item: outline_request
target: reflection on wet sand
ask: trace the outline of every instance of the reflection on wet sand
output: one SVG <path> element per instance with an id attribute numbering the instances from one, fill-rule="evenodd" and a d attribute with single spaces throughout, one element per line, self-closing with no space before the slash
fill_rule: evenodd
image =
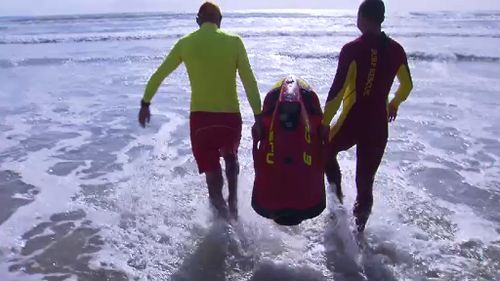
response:
<path id="1" fill-rule="evenodd" d="M 85 219 L 86 213 L 80 210 L 65 213 L 55 214 L 50 217 L 50 221 L 40 223 L 29 231 L 24 234 L 22 238 L 26 241 L 18 256 L 9 261 L 12 265 L 9 266 L 9 272 L 20 271 L 29 274 L 44 274 L 44 280 L 52 281 L 59 280 L 64 280 L 73 276 L 78 276 L 78 280 L 104 280 L 123 281 L 128 280 L 128 276 L 118 270 L 114 270 L 112 264 L 101 264 L 100 269 L 93 269 L 89 267 L 89 262 L 94 254 L 101 250 L 101 247 L 104 243 L 99 235 L 99 229 L 93 228 L 90 221 Z"/>

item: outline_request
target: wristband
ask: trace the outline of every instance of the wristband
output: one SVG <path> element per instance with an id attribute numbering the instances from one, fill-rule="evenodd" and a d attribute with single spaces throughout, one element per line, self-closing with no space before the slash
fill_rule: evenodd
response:
<path id="1" fill-rule="evenodd" d="M 256 122 L 260 122 L 262 119 L 262 113 L 258 113 L 260 114 L 254 114 L 254 117 Z"/>
<path id="2" fill-rule="evenodd" d="M 145 102 L 142 98 L 141 101 L 141 107 L 149 107 L 151 103 L 149 102 Z"/>

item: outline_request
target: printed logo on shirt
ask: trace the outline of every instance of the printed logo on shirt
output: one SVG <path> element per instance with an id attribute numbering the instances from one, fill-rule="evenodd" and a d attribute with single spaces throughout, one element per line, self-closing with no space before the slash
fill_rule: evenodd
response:
<path id="1" fill-rule="evenodd" d="M 364 89 L 363 96 L 367 96 L 371 95 L 371 93 L 373 86 L 374 78 L 375 80 L 376 69 L 378 61 L 378 50 L 376 49 L 371 49 L 371 56 L 370 69 L 368 75 L 367 81 Z"/>

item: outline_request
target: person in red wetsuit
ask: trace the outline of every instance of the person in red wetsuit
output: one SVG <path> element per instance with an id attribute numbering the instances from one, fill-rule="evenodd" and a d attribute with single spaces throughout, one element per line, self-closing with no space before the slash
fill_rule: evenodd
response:
<path id="1" fill-rule="evenodd" d="M 356 154 L 357 158 L 356 175 L 357 196 L 354 211 L 358 231 L 363 232 L 371 211 L 373 200 L 372 192 L 375 175 L 382 159 L 388 138 L 388 123 L 396 119 L 400 104 L 407 99 L 413 86 L 405 52 L 402 46 L 382 32 L 381 25 L 385 18 L 385 6 L 382 0 L 366 0 L 359 6 L 357 26 L 363 35 L 344 46 L 340 52 L 338 68 L 326 102 L 323 124 L 328 127 L 342 102 L 343 106 L 341 115 L 330 131 L 328 149 L 328 158 L 326 166 L 326 174 L 329 182 L 335 189 L 338 198 L 342 203 L 341 173 L 337 158 L 337 154 L 356 145 Z M 399 79 L 400 85 L 393 99 L 388 103 L 389 93 L 395 77 Z"/>

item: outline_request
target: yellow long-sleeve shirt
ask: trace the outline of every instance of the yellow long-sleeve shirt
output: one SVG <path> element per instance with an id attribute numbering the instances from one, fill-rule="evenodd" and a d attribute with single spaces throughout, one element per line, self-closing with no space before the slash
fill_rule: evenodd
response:
<path id="1" fill-rule="evenodd" d="M 236 83 L 236 72 L 238 71 L 248 99 L 254 113 L 258 115 L 261 111 L 261 99 L 256 80 L 252 71 L 244 44 L 239 36 L 229 34 L 221 30 L 214 23 L 204 23 L 199 30 L 185 36 L 178 41 L 160 66 L 152 76 L 147 84 L 143 100 L 149 103 L 164 79 L 170 74 L 184 61 L 189 77 L 192 91 L 190 108 L 191 112 L 219 112 L 236 113 L 240 112 Z"/>

